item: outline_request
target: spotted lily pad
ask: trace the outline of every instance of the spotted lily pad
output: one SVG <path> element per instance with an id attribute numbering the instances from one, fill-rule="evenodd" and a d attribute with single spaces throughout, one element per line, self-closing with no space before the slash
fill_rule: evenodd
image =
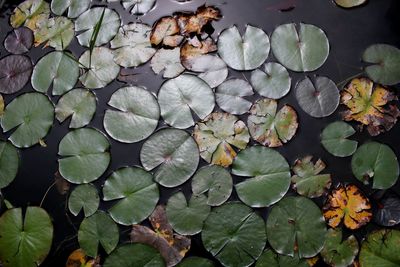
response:
<path id="1" fill-rule="evenodd" d="M 156 52 L 153 57 L 151 61 L 151 66 L 153 71 L 157 74 L 163 73 L 163 78 L 174 78 L 181 74 L 185 69 L 182 65 L 180 59 L 180 48 L 168 49 L 162 48 Z"/>
<path id="2" fill-rule="evenodd" d="M 17 28 L 24 25 L 34 31 L 37 27 L 37 23 L 48 19 L 50 14 L 50 10 L 49 3 L 43 0 L 26 0 L 17 6 L 10 17 L 10 23 L 13 28 Z"/>
<path id="3" fill-rule="evenodd" d="M 141 244 L 127 244 L 119 247 L 108 257 L 106 259 L 103 266 L 106 267 L 122 267 L 133 266 L 164 267 L 165 264 L 163 259 L 157 250 L 147 245 Z"/>
<path id="4" fill-rule="evenodd" d="M 14 146 L 7 142 L 0 141 L 0 171 L 1 169 L 0 176 L 0 189 L 1 189 L 9 185 L 15 178 L 17 174 L 20 162 L 19 155 L 18 151 Z"/>
<path id="5" fill-rule="evenodd" d="M 68 10 L 67 15 L 70 18 L 76 18 L 90 7 L 90 4 L 91 0 L 52 0 L 51 5 L 51 9 L 54 14 L 62 16 L 61 15 Z"/>
<path id="6" fill-rule="evenodd" d="M 223 110 L 231 114 L 237 115 L 241 115 L 249 111 L 252 104 L 249 100 L 245 99 L 244 97 L 253 95 L 253 90 L 251 86 L 247 81 L 239 79 L 231 79 L 224 82 L 217 87 L 215 95 L 216 95 L 216 101 L 219 107 Z"/>
<path id="7" fill-rule="evenodd" d="M 86 218 L 94 214 L 97 210 L 99 206 L 100 200 L 97 189 L 96 187 L 90 184 L 84 184 L 76 187 L 71 193 L 68 200 L 68 207 L 71 213 L 76 217 L 82 209 Z"/>
<path id="8" fill-rule="evenodd" d="M 0 70 L 0 93 L 11 94 L 16 92 L 22 89 L 29 80 L 31 75 L 33 66 L 31 61 L 28 57 L 20 55 L 8 55 L 0 60 L 0 64 L 2 67 Z"/>
<path id="9" fill-rule="evenodd" d="M 255 267 L 306 267 L 310 267 L 310 266 L 305 259 L 299 259 L 297 255 L 292 256 L 294 257 L 277 254 L 270 249 L 266 249 L 257 261 Z"/>
<path id="10" fill-rule="evenodd" d="M 43 43 L 45 47 L 50 46 L 58 50 L 63 50 L 68 47 L 75 35 L 74 29 L 74 25 L 72 21 L 65 17 L 55 17 L 49 19 L 42 23 L 40 25 L 34 33 L 35 46 L 38 46 Z"/>
<path id="11" fill-rule="evenodd" d="M 337 157 L 344 157 L 351 156 L 356 150 L 358 145 L 357 141 L 346 139 L 351 136 L 355 133 L 355 131 L 352 126 L 346 123 L 341 121 L 331 123 L 325 127 L 321 134 L 321 143 L 326 150 L 331 154 Z"/>
<path id="12" fill-rule="evenodd" d="M 16 29 L 7 35 L 7 36 L 4 42 L 4 46 L 7 51 L 13 54 L 23 54 L 29 51 L 31 48 L 33 44 L 33 33 L 29 28 L 23 27 L 19 27 L 21 28 Z"/>

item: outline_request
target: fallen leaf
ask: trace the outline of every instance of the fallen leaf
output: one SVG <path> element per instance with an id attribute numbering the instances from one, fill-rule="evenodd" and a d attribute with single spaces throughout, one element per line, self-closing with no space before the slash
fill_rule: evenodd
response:
<path id="1" fill-rule="evenodd" d="M 182 42 L 184 38 L 177 33 L 181 32 L 176 18 L 168 16 L 170 17 L 164 17 L 158 20 L 154 25 L 151 32 L 150 37 L 150 41 L 153 46 L 157 46 L 161 44 L 172 47 L 177 47 Z"/>
<path id="2" fill-rule="evenodd" d="M 67 260 L 66 267 L 95 267 L 99 266 L 100 258 L 101 257 L 97 257 L 94 259 L 92 259 L 86 255 L 84 251 L 81 249 L 75 249 L 69 256 Z"/>
<path id="3" fill-rule="evenodd" d="M 193 33 L 199 35 L 203 34 L 203 28 L 212 21 L 216 21 L 222 18 L 221 11 L 217 8 L 212 6 L 208 6 L 202 5 L 204 6 L 199 7 L 195 13 L 178 13 L 175 15 L 180 29 L 180 33 L 183 35 L 188 36 Z"/>

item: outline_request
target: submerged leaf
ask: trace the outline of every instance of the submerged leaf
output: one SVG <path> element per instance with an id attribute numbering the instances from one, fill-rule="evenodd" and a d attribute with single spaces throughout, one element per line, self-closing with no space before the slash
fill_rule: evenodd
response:
<path id="1" fill-rule="evenodd" d="M 13 54 L 23 54 L 29 51 L 33 44 L 33 33 L 29 28 L 23 27 L 19 27 L 21 28 L 16 29 L 12 32 L 8 34 L 4 42 L 4 46 L 7 51 Z"/>
<path id="2" fill-rule="evenodd" d="M 382 199 L 378 201 L 377 209 L 375 213 L 374 214 L 374 221 L 378 224 L 384 226 L 389 227 L 400 224 L 400 199 L 397 195 L 393 194 L 385 197 Z"/>
<path id="3" fill-rule="evenodd" d="M 33 66 L 31 61 L 28 57 L 20 55 L 9 55 L 0 59 L 0 66 L 2 66 L 0 70 L 0 93 L 9 94 L 15 93 L 23 88 L 29 80 L 31 75 Z"/>
<path id="4" fill-rule="evenodd" d="M 153 248 L 149 246 L 141 244 L 126 244 L 119 247 L 108 257 L 106 259 L 103 266 L 106 267 L 118 267 L 139 266 L 148 267 L 152 266 L 157 267 L 164 267 L 165 264 L 160 254 Z"/>
<path id="5" fill-rule="evenodd" d="M 162 48 L 156 52 L 152 58 L 151 63 L 151 67 L 155 74 L 159 74 L 163 71 L 163 78 L 174 78 L 181 74 L 185 69 L 181 64 L 180 55 L 180 48 L 168 49 Z"/>
<path id="6" fill-rule="evenodd" d="M 352 126 L 344 122 L 340 121 L 337 121 L 330 124 L 324 128 L 321 134 L 321 143 L 326 150 L 331 154 L 337 157 L 345 157 L 350 156 L 355 153 L 358 145 L 357 141 L 346 139 L 351 136 L 355 133 L 355 131 Z"/>
<path id="7" fill-rule="evenodd" d="M 65 12 L 68 10 L 67 15 L 70 18 L 76 18 L 90 7 L 91 0 L 52 0 L 51 5 L 51 9 L 53 13 L 60 16 Z"/>
<path id="8" fill-rule="evenodd" d="M 239 79 L 231 79 L 224 82 L 218 86 L 215 92 L 216 100 L 219 107 L 223 110 L 231 114 L 237 115 L 241 115 L 249 111 L 252 104 L 249 100 L 245 99 L 244 97 L 253 95 L 253 90 L 251 86 L 247 81 Z"/>
<path id="9" fill-rule="evenodd" d="M 15 178 L 17 174 L 19 166 L 20 160 L 18 151 L 14 146 L 7 142 L 0 141 L 0 189 L 1 189 L 8 186 Z"/>
<path id="10" fill-rule="evenodd" d="M 99 206 L 100 200 L 98 193 L 97 188 L 91 184 L 84 184 L 76 187 L 71 193 L 68 200 L 68 206 L 71 213 L 76 217 L 82 209 L 86 218 L 94 214 L 97 210 Z"/>
<path id="11" fill-rule="evenodd" d="M 277 254 L 270 249 L 266 249 L 257 261 L 255 267 L 310 267 L 310 266 L 305 259 L 299 259 L 297 255 L 292 256 L 294 257 Z"/>
<path id="12" fill-rule="evenodd" d="M 38 46 L 44 43 L 44 47 L 50 46 L 58 50 L 64 50 L 71 42 L 74 37 L 74 25 L 70 19 L 63 17 L 54 17 L 56 18 L 51 18 L 40 24 L 40 26 L 35 30 L 34 35 L 35 42 L 34 45 Z"/>

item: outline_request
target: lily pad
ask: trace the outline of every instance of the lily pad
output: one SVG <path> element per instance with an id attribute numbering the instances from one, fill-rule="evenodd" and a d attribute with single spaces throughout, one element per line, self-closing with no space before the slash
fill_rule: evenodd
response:
<path id="1" fill-rule="evenodd" d="M 67 262 L 65 266 L 68 267 L 94 267 L 99 263 L 100 258 L 98 257 L 97 257 L 94 259 L 92 259 L 86 255 L 82 249 L 75 249 L 68 257 Z"/>
<path id="2" fill-rule="evenodd" d="M 306 258 L 313 257 L 319 253 L 323 248 L 325 240 L 326 228 L 322 213 L 317 205 L 312 201 L 304 197 L 286 197 L 273 207 L 268 217 L 267 224 L 267 234 L 269 243 L 274 250 L 280 254 L 291 256 L 297 254 L 299 258 Z"/>
<path id="3" fill-rule="evenodd" d="M 68 47 L 75 35 L 73 22 L 69 19 L 65 17 L 56 17 L 45 20 L 43 23 L 42 22 L 34 32 L 35 46 L 38 46 L 43 43 L 45 47 L 50 46 L 58 50 L 63 50 Z"/>
<path id="4" fill-rule="evenodd" d="M 110 162 L 110 153 L 108 152 L 110 145 L 108 141 L 104 135 L 96 129 L 88 128 L 82 128 L 70 132 L 64 136 L 59 145 L 59 149 L 58 153 L 61 157 L 59 160 L 59 172 L 68 182 L 79 184 L 92 182 L 100 177 L 106 170 Z"/>
<path id="5" fill-rule="evenodd" d="M 157 126 L 160 115 L 160 110 L 156 98 L 148 91 L 144 88 L 134 86 L 121 88 L 112 95 L 108 105 L 117 109 L 118 110 L 106 110 L 104 118 L 104 127 L 107 132 L 113 139 L 126 143 L 133 143 L 145 139 L 153 133 Z"/>
<path id="6" fill-rule="evenodd" d="M 68 10 L 67 15 L 70 18 L 76 18 L 90 7 L 90 4 L 91 0 L 52 0 L 51 5 L 51 9 L 53 13 L 60 16 L 65 12 Z"/>
<path id="7" fill-rule="evenodd" d="M 43 0 L 26 0 L 19 4 L 14 10 L 10 18 L 10 23 L 13 28 L 17 28 L 24 25 L 34 31 L 37 26 L 37 22 L 39 22 L 48 19 L 50 14 L 50 10 L 49 3 Z"/>
<path id="8" fill-rule="evenodd" d="M 378 224 L 384 226 L 389 227 L 400 224 L 400 199 L 398 195 L 392 194 L 393 195 L 385 196 L 383 199 L 379 200 L 377 209 L 374 213 L 374 221 Z"/>
<path id="9" fill-rule="evenodd" d="M 267 207 L 277 202 L 285 195 L 289 188 L 290 184 L 290 169 L 288 164 L 284 157 L 278 152 L 274 150 L 260 146 L 252 146 L 240 152 L 233 163 L 232 170 L 232 174 L 242 177 L 250 177 L 241 182 L 236 184 L 235 187 L 239 197 L 244 203 L 252 207 Z"/>
<path id="10" fill-rule="evenodd" d="M 4 42 L 4 46 L 6 50 L 10 53 L 15 54 L 23 54 L 29 51 L 31 48 L 33 44 L 33 33 L 29 28 L 23 27 L 19 27 L 21 28 L 16 29 L 7 35 L 7 36 Z"/>
<path id="11" fill-rule="evenodd" d="M 131 14 L 140 15 L 142 15 L 148 12 L 155 6 L 156 2 L 156 0 L 121 0 L 123 7 L 128 10 L 130 10 Z M 106 0 L 109 2 L 119 2 L 120 0 Z"/>
<path id="12" fill-rule="evenodd" d="M 176 18 L 168 16 L 169 17 L 164 17 L 159 19 L 154 25 L 150 36 L 150 40 L 152 45 L 157 46 L 163 44 L 167 46 L 176 47 L 183 41 L 183 37 L 179 35 L 180 29 Z"/>
<path id="13" fill-rule="evenodd" d="M 285 67 L 277 63 L 271 62 L 264 65 L 264 71 L 258 69 L 253 71 L 251 75 L 251 83 L 256 91 L 261 95 L 265 97 L 275 99 L 279 99 L 283 97 L 289 93 L 291 86 L 291 79 L 288 72 Z"/>
<path id="14" fill-rule="evenodd" d="M 8 186 L 15 178 L 17 174 L 19 166 L 20 160 L 18 151 L 14 146 L 7 142 L 0 141 L 0 171 L 1 169 L 0 176 L 0 189 L 1 189 Z"/>
<path id="15" fill-rule="evenodd" d="M 213 111 L 215 104 L 215 100 L 213 92 L 206 82 L 192 75 L 182 74 L 176 78 L 166 81 L 161 87 L 158 93 L 158 99 L 161 111 L 161 115 L 165 121 L 167 123 L 175 128 L 184 129 L 194 125 L 194 121 L 192 115 L 192 111 L 201 119 L 203 119 Z"/>
<path id="16" fill-rule="evenodd" d="M 148 217 L 154 209 L 159 199 L 159 192 L 157 184 L 153 182 L 153 175 L 140 168 L 131 168 L 127 167 L 118 170 L 111 175 L 106 181 L 103 188 L 103 200 L 107 201 L 114 200 L 119 200 L 109 210 L 110 215 L 118 224 L 129 225 L 139 223 Z"/>
<path id="17" fill-rule="evenodd" d="M 13 208 L 5 212 L 0 218 L 0 259 L 4 267 L 36 267 L 44 261 L 50 250 L 53 237 L 53 226 L 50 218 L 46 211 L 38 207 L 27 207 L 25 215 L 22 214 L 22 208 Z"/>
<path id="18" fill-rule="evenodd" d="M 255 267 L 310 267 L 310 266 L 305 259 L 299 259 L 297 255 L 294 255 L 294 257 L 281 255 L 277 254 L 271 250 L 267 248 L 263 253 L 257 261 Z"/>
<path id="19" fill-rule="evenodd" d="M 60 98 L 55 110 L 57 120 L 61 123 L 65 121 L 69 117 L 71 117 L 70 128 L 80 128 L 85 126 L 89 124 L 93 117 L 95 113 L 96 109 L 96 96 L 91 91 L 84 89 L 78 89 L 80 88 L 69 91 Z"/>
<path id="20" fill-rule="evenodd" d="M 215 263 L 210 260 L 206 258 L 204 258 L 192 256 L 185 259 L 180 263 L 176 266 L 179 267 L 191 267 L 195 266 L 202 267 L 215 267 Z"/>
<path id="21" fill-rule="evenodd" d="M 157 250 L 147 245 L 141 244 L 127 244 L 117 248 L 110 256 L 106 258 L 103 267 L 126 267 L 131 266 L 162 267 L 166 266 L 163 259 Z"/>
<path id="22" fill-rule="evenodd" d="M 224 266 L 232 266 L 241 267 L 250 266 L 261 254 L 265 246 L 266 240 L 265 224 L 262 218 L 258 215 L 250 208 L 237 202 L 230 202 L 214 209 L 205 222 L 201 237 L 205 248 Z"/>
<path id="23" fill-rule="evenodd" d="M 341 121 L 331 123 L 325 127 L 321 134 L 321 143 L 326 150 L 331 154 L 337 157 L 346 157 L 350 156 L 355 153 L 358 145 L 357 141 L 346 139 L 353 135 L 354 135 L 355 131 L 352 126 L 346 123 Z"/>
<path id="24" fill-rule="evenodd" d="M 218 52 L 222 59 L 226 62 L 228 66 L 236 70 L 252 70 L 257 68 L 263 64 L 268 57 L 270 49 L 270 43 L 268 35 L 261 29 L 247 24 L 243 37 L 236 26 L 224 30 L 220 35 L 218 41 Z"/>
<path id="25" fill-rule="evenodd" d="M 5 112 L 1 119 L 1 125 L 4 132 L 13 131 L 9 139 L 16 147 L 27 148 L 39 143 L 39 140 L 43 139 L 47 134 L 53 123 L 54 117 L 54 107 L 48 97 L 40 93 L 26 93 L 16 98 L 7 105 Z"/>
<path id="26" fill-rule="evenodd" d="M 375 189 L 385 189 L 389 188 L 395 184 L 399 176 L 399 166 L 396 155 L 389 146 L 376 142 L 370 142 L 359 147 L 353 156 L 351 164 L 353 173 L 357 179 L 367 184 L 371 183 L 371 179 L 373 178 L 372 187 Z"/>
<path id="27" fill-rule="evenodd" d="M 33 66 L 31 61 L 28 57 L 20 55 L 8 55 L 0 60 L 0 64 L 2 67 L 0 70 L 0 93 L 11 94 L 16 92 L 22 89 L 26 84 L 29 80 L 31 75 Z"/>
<path id="28" fill-rule="evenodd" d="M 359 6 L 365 3 L 368 0 L 335 0 L 335 3 L 339 6 L 345 8 L 351 8 Z"/>
<path id="29" fill-rule="evenodd" d="M 163 71 L 163 78 L 174 78 L 181 74 L 185 69 L 181 64 L 180 55 L 180 48 L 177 48 L 171 49 L 166 49 L 162 48 L 157 51 L 154 55 L 151 61 L 151 67 L 155 74 L 159 74 Z"/>
<path id="30" fill-rule="evenodd" d="M 249 111 L 252 104 L 249 100 L 245 99 L 244 97 L 253 95 L 253 90 L 251 86 L 247 81 L 239 79 L 231 79 L 224 82 L 217 87 L 215 94 L 217 103 L 220 108 L 225 111 L 231 114 L 237 115 L 241 115 Z"/>
<path id="31" fill-rule="evenodd" d="M 196 171 L 199 161 L 199 152 L 196 143 L 188 133 L 182 130 L 167 128 L 159 131 L 152 135 L 143 145 L 140 154 L 140 159 L 143 166 L 147 171 L 154 170 L 155 181 L 161 185 L 167 187 L 175 187 L 187 181 Z"/>
<path id="32" fill-rule="evenodd" d="M 72 54 L 65 54 L 69 52 L 59 52 L 55 51 L 49 53 L 40 59 L 35 66 L 32 74 L 31 81 L 33 88 L 37 91 L 44 93 L 46 93 L 51 86 L 53 95 L 61 95 L 70 90 L 74 87 L 78 79 L 79 75 L 79 66 L 76 60 Z"/>
<path id="33" fill-rule="evenodd" d="M 97 210 L 99 206 L 100 200 L 96 187 L 91 184 L 84 184 L 76 187 L 72 192 L 69 197 L 68 202 L 69 211 L 76 217 L 82 209 L 86 218 L 94 214 Z"/>
<path id="34" fill-rule="evenodd" d="M 314 82 L 309 78 L 307 77 L 301 81 L 296 85 L 296 98 L 301 108 L 309 115 L 317 118 L 326 117 L 334 113 L 337 108 L 339 104 L 340 98 L 339 90 L 333 81 L 326 77 L 319 76 L 315 78 Z"/>
<path id="35" fill-rule="evenodd" d="M 271 37 L 271 45 L 273 53 L 276 59 L 288 69 L 299 72 L 303 72 L 314 71 L 323 65 L 329 54 L 329 42 L 327 37 L 323 31 L 315 25 L 300 23 L 298 27 L 293 23 L 279 25 L 274 31 Z"/>

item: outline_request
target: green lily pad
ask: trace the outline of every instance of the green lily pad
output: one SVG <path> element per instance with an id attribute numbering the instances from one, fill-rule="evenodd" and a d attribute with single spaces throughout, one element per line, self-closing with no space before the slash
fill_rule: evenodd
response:
<path id="1" fill-rule="evenodd" d="M 261 29 L 247 24 L 243 38 L 236 26 L 226 29 L 220 34 L 218 41 L 218 52 L 222 59 L 226 62 L 228 66 L 236 70 L 252 70 L 257 68 L 263 64 L 268 57 L 270 49 L 270 43 L 268 35 Z"/>
<path id="2" fill-rule="evenodd" d="M 160 115 L 160 110 L 156 98 L 144 88 L 134 86 L 122 88 L 115 92 L 108 103 L 112 107 L 116 108 L 118 110 L 106 110 L 104 118 L 104 127 L 106 131 L 113 139 L 126 143 L 133 143 L 145 139 L 152 134 L 157 127 Z"/>
<path id="3" fill-rule="evenodd" d="M 96 96 L 91 91 L 84 89 L 78 89 L 80 88 L 69 91 L 60 98 L 58 103 L 55 108 L 56 116 L 57 120 L 61 123 L 65 121 L 69 117 L 71 117 L 70 128 L 80 128 L 85 126 L 89 124 L 93 117 L 95 113 L 96 109 Z"/>
<path id="4" fill-rule="evenodd" d="M 94 214 L 97 210 L 99 206 L 100 200 L 96 187 L 91 184 L 84 184 L 76 187 L 72 192 L 69 197 L 68 202 L 69 211 L 76 217 L 82 209 L 86 218 Z"/>
<path id="5" fill-rule="evenodd" d="M 220 166 L 216 165 L 208 165 L 210 166 L 205 166 L 199 169 L 193 177 L 191 185 L 192 187 L 193 195 L 207 194 L 207 204 L 211 206 L 219 206 L 226 202 L 230 196 L 232 192 L 233 183 L 232 178 L 230 174 L 227 170 Z"/>
<path id="6" fill-rule="evenodd" d="M 167 128 L 159 131 L 152 135 L 143 145 L 140 154 L 140 159 L 144 168 L 149 171 L 154 170 L 155 181 L 161 185 L 167 187 L 175 187 L 187 181 L 196 171 L 199 161 L 199 152 L 196 143 L 188 133 L 182 130 Z"/>
<path id="7" fill-rule="evenodd" d="M 15 178 L 17 174 L 19 166 L 20 160 L 18 151 L 14 146 L 7 142 L 0 141 L 0 171 L 1 169 L 0 176 L 0 189 L 7 187 Z"/>
<path id="8" fill-rule="evenodd" d="M 44 138 L 47 134 L 53 123 L 54 117 L 54 107 L 48 97 L 40 93 L 26 93 L 16 98 L 11 102 L 7 106 L 4 114 L 1 118 L 1 125 L 4 132 L 13 131 L 9 139 L 16 147 L 27 148 L 39 143 L 39 140 Z"/>
<path id="9" fill-rule="evenodd" d="M 162 267 L 166 266 L 163 259 L 157 250 L 147 245 L 141 244 L 127 244 L 119 247 L 108 257 L 106 259 L 103 266 L 106 267 L 131 267 L 135 266 L 140 267 Z"/>
<path id="10" fill-rule="evenodd" d="M 110 144 L 104 135 L 96 129 L 88 128 L 82 128 L 70 132 L 64 136 L 59 145 L 59 149 L 58 153 L 61 157 L 59 160 L 59 172 L 68 182 L 79 184 L 92 182 L 100 177 L 106 170 L 111 160 L 109 151 Z"/>
<path id="11" fill-rule="evenodd" d="M 276 254 L 276 253 L 269 249 L 266 249 L 257 261 L 255 267 L 310 267 L 310 266 L 305 259 L 299 259 L 297 255 L 293 257 Z"/>
<path id="12" fill-rule="evenodd" d="M 345 267 L 350 266 L 353 262 L 359 251 L 357 239 L 352 235 L 347 238 L 347 239 L 342 241 L 342 231 L 339 227 L 338 229 L 329 229 L 326 236 L 326 241 L 323 250 L 321 251 L 321 255 L 325 262 L 331 266 L 341 267 Z"/>
<path id="13" fill-rule="evenodd" d="M 118 244 L 119 240 L 119 231 L 117 226 L 107 213 L 102 211 L 98 211 L 91 216 L 84 219 L 81 224 L 79 228 L 78 235 L 78 239 L 80 247 L 85 251 L 86 255 L 95 258 L 98 254 L 98 247 L 100 244 L 108 255 L 115 249 Z"/>
<path id="14" fill-rule="evenodd" d="M 215 55 L 206 54 L 199 56 L 190 59 L 190 71 L 199 72 L 198 77 L 205 81 L 211 88 L 215 88 L 224 82 L 228 76 L 229 72 L 226 63 L 222 59 Z"/>
<path id="15" fill-rule="evenodd" d="M 224 266 L 231 267 L 229 266 L 242 267 L 249 266 L 261 255 L 266 243 L 266 239 L 265 224 L 262 218 L 258 215 L 250 208 L 237 202 L 231 202 L 216 208 L 212 211 L 206 221 L 201 236 L 204 247 Z"/>
<path id="16" fill-rule="evenodd" d="M 43 20 L 48 18 L 50 14 L 50 8 L 49 3 L 43 0 L 26 0 L 19 4 L 14 10 L 10 17 L 10 23 L 13 28 L 17 28 L 24 25 L 34 31 L 36 27 L 36 23 Z"/>
<path id="17" fill-rule="evenodd" d="M 181 63 L 180 56 L 180 48 L 178 47 L 173 49 L 166 49 L 162 48 L 157 51 L 152 58 L 151 63 L 151 67 L 155 74 L 159 74 L 163 71 L 163 78 L 174 78 L 181 74 L 185 69 Z"/>
<path id="18" fill-rule="evenodd" d="M 257 101 L 250 110 L 250 115 L 247 124 L 248 124 L 251 137 L 256 141 L 265 146 L 272 147 L 279 147 L 291 140 L 295 136 L 299 124 L 296 111 L 290 105 L 285 105 L 277 112 L 278 103 L 274 100 L 265 98 Z"/>
<path id="19" fill-rule="evenodd" d="M 235 187 L 239 197 L 244 203 L 252 207 L 267 207 L 277 202 L 285 195 L 289 188 L 290 184 L 290 170 L 289 165 L 283 156 L 278 152 L 274 150 L 260 146 L 253 146 L 241 151 L 236 158 L 232 167 L 232 174 L 243 177 L 250 177 L 241 182 L 236 184 Z"/>
<path id="20" fill-rule="evenodd" d="M 26 84 L 29 80 L 31 75 L 33 66 L 31 61 L 28 57 L 20 55 L 8 55 L 0 60 L 0 64 L 2 67 L 0 70 L 0 93 L 11 94 L 16 92 L 22 89 Z"/>
<path id="21" fill-rule="evenodd" d="M 148 217 L 153 211 L 159 199 L 159 192 L 157 184 L 153 182 L 153 175 L 140 168 L 131 168 L 127 167 L 118 170 L 111 175 L 106 181 L 103 188 L 103 200 L 107 201 L 114 200 L 120 200 L 110 208 L 109 212 L 114 221 L 120 224 L 126 225 L 130 225 L 139 223 Z"/>
<path id="22" fill-rule="evenodd" d="M 323 248 L 325 240 L 326 230 L 325 220 L 320 209 L 314 202 L 307 198 L 303 197 L 286 197 L 273 207 L 267 219 L 267 234 L 269 243 L 274 250 L 280 254 L 291 256 L 293 256 L 297 253 L 299 258 L 304 258 L 313 257 L 319 253 Z"/>
<path id="23" fill-rule="evenodd" d="M 169 80 L 162 85 L 158 93 L 158 99 L 161 111 L 161 115 L 165 121 L 167 123 L 175 128 L 184 129 L 194 125 L 194 121 L 192 115 L 192 111 L 201 119 L 203 119 L 213 111 L 215 104 L 215 100 L 213 92 L 206 82 L 197 77 L 192 75 L 183 74 L 175 78 Z"/>
<path id="24" fill-rule="evenodd" d="M 50 218 L 46 211 L 38 207 L 27 207 L 25 215 L 22 214 L 22 208 L 13 208 L 5 212 L 0 218 L 0 260 L 4 267 L 37 267 L 44 261 L 50 250 L 53 237 L 53 226 Z"/>
<path id="25" fill-rule="evenodd" d="M 45 47 L 49 46 L 54 48 L 57 50 L 63 50 L 69 46 L 75 35 L 74 29 L 74 25 L 72 21 L 65 17 L 55 17 L 43 21 L 34 32 L 35 46 L 38 46 L 43 43 Z"/>
<path id="26" fill-rule="evenodd" d="M 182 262 L 177 265 L 177 267 L 191 267 L 195 266 L 202 267 L 215 267 L 215 263 L 210 260 L 206 258 L 204 258 L 192 256 L 192 257 L 185 258 Z"/>
<path id="27" fill-rule="evenodd" d="M 350 8 L 359 6 L 365 3 L 368 0 L 335 0 L 335 3 L 339 6 L 345 8 Z"/>
<path id="28" fill-rule="evenodd" d="M 354 135 L 355 131 L 352 126 L 347 123 L 341 121 L 337 121 L 332 123 L 325 127 L 321 134 L 321 143 L 326 150 L 331 154 L 337 157 L 345 157 L 350 156 L 355 153 L 358 145 L 357 141 L 346 139 L 351 136 Z"/>
<path id="29" fill-rule="evenodd" d="M 156 0 L 122 0 L 122 4 L 125 9 L 130 10 L 131 14 L 140 15 L 142 15 L 148 12 L 155 6 L 156 2 Z M 106 0 L 109 2 L 119 2 L 120 0 Z"/>
<path id="30" fill-rule="evenodd" d="M 33 32 L 28 28 L 24 27 L 20 27 L 20 28 L 14 30 L 10 33 L 7 36 L 4 42 L 4 47 L 9 53 L 14 54 L 23 54 L 29 51 L 31 48 L 33 44 Z"/>
<path id="31" fill-rule="evenodd" d="M 370 142 L 359 147 L 353 156 L 351 164 L 353 173 L 357 179 L 367 184 L 371 183 L 371 178 L 373 178 L 373 183 L 372 187 L 375 189 L 385 189 L 389 188 L 395 184 L 399 176 L 399 166 L 396 155 L 389 146 L 376 142 Z"/>
<path id="32" fill-rule="evenodd" d="M 31 79 L 32 87 L 37 91 L 44 93 L 46 93 L 52 84 L 52 91 L 53 95 L 61 95 L 70 90 L 74 87 L 78 79 L 79 75 L 79 66 L 77 62 L 72 54 L 67 55 L 68 52 L 59 52 L 51 52 L 46 55 L 39 60 L 35 66 L 33 72 Z"/>
<path id="33" fill-rule="evenodd" d="M 244 98 L 244 97 L 253 95 L 253 90 L 251 86 L 247 81 L 239 79 L 231 79 L 224 82 L 217 87 L 215 94 L 217 103 L 220 108 L 225 111 L 231 114 L 237 115 L 241 115 L 249 111 L 249 110 L 252 105 L 251 101 Z"/>
<path id="34" fill-rule="evenodd" d="M 90 4 L 91 0 L 52 0 L 51 5 L 51 9 L 53 13 L 57 15 L 61 15 L 68 10 L 67 15 L 70 18 L 76 18 L 90 7 Z"/>
<path id="35" fill-rule="evenodd" d="M 387 85 L 394 85 L 400 82 L 400 49 L 390 45 L 384 44 L 375 44 L 370 46 L 364 51 L 362 59 L 365 62 L 373 64 L 365 68 L 367 75 L 374 81 L 380 84 Z"/>
<path id="36" fill-rule="evenodd" d="M 283 97 L 289 93 L 291 86 L 291 79 L 288 72 L 285 67 L 277 63 L 271 62 L 264 65 L 264 71 L 258 69 L 253 71 L 251 75 L 251 83 L 256 91 L 261 95 L 265 97 L 275 99 L 279 99 Z"/>
<path id="37" fill-rule="evenodd" d="M 271 37 L 271 45 L 274 56 L 279 62 L 287 68 L 293 71 L 302 72 L 314 71 L 323 65 L 329 54 L 329 42 L 327 37 L 321 29 L 313 25 L 309 24 L 299 23 L 298 29 L 294 23 L 279 25 L 274 31 Z"/>

